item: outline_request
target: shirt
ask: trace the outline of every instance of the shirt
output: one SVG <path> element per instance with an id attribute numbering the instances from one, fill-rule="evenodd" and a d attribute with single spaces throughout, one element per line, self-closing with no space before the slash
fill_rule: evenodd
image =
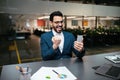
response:
<path id="1" fill-rule="evenodd" d="M 52 31 L 54 36 L 56 36 L 60 38 L 61 40 L 60 44 L 59 45 L 60 52 L 62 53 L 64 44 L 64 37 L 63 32 L 59 33 L 58 33 L 53 30 Z"/>

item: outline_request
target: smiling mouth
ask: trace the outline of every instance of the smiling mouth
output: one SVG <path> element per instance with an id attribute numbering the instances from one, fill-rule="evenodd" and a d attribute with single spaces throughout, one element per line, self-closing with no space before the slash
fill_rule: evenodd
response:
<path id="1" fill-rule="evenodd" d="M 56 28 L 62 28 L 62 26 L 56 26 Z"/>

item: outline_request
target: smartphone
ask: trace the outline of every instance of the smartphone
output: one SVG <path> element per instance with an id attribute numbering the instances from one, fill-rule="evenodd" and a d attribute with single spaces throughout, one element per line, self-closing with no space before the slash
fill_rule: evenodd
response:
<path id="1" fill-rule="evenodd" d="M 81 42 L 83 39 L 83 35 L 77 35 L 77 41 Z"/>

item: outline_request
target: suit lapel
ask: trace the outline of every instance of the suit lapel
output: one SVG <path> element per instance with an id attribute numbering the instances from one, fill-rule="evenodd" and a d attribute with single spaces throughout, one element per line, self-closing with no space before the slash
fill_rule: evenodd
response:
<path id="1" fill-rule="evenodd" d="M 64 52 L 66 45 L 66 43 L 68 43 L 67 39 L 67 35 L 63 30 L 64 40 L 63 51 Z"/>
<path id="2" fill-rule="evenodd" d="M 53 34 L 51 30 L 48 34 L 47 38 L 48 40 L 48 42 L 47 42 L 49 46 L 52 46 L 53 44 L 51 38 L 52 40 Z"/>
<path id="3" fill-rule="evenodd" d="M 48 40 L 48 45 L 50 46 L 54 45 L 53 44 L 52 40 L 51 40 L 54 35 L 53 34 L 51 30 L 48 36 L 49 42 Z M 61 53 L 59 48 L 57 48 L 57 52 L 58 50 L 60 54 Z"/>

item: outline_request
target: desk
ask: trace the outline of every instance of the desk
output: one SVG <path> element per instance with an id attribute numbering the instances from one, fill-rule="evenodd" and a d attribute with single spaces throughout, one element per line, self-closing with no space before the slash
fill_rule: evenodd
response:
<path id="1" fill-rule="evenodd" d="M 111 53 L 101 54 L 96 55 L 86 56 L 83 57 L 83 61 L 78 60 L 80 59 L 74 58 L 67 59 L 55 60 L 47 61 L 35 62 L 27 63 L 19 64 L 7 65 L 3 66 L 1 74 L 0 80 L 18 80 L 19 75 L 17 70 L 15 68 L 16 65 L 20 66 L 24 66 L 22 67 L 29 65 L 32 69 L 32 74 L 36 72 L 39 68 L 43 66 L 53 67 L 62 66 L 66 66 L 78 79 L 76 80 L 112 80 L 111 78 L 105 77 L 94 73 L 94 69 L 92 69 L 92 67 L 101 65 L 105 63 L 110 63 L 114 65 L 120 66 L 120 64 L 115 64 L 105 59 L 104 56 L 109 55 L 111 55 L 120 54 L 120 52 L 115 52 Z"/>

